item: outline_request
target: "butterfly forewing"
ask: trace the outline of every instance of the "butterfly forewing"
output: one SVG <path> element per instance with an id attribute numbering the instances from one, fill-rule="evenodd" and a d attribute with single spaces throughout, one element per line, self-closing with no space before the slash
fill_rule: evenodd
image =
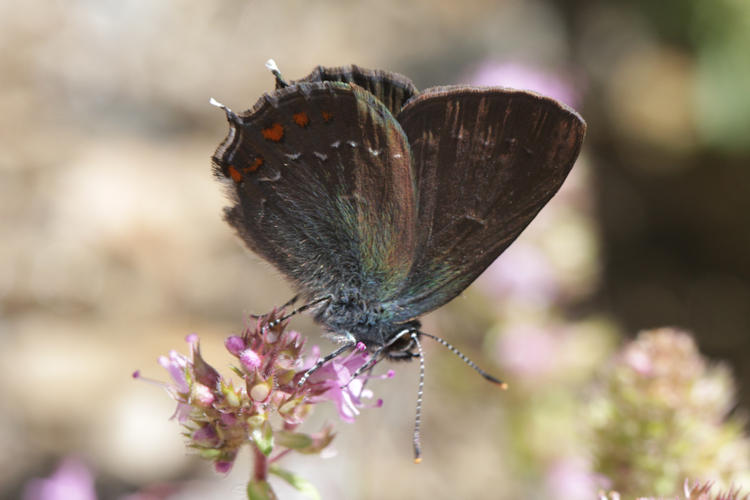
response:
<path id="1" fill-rule="evenodd" d="M 234 204 L 226 209 L 226 219 L 250 248 L 272 263 L 296 284 L 309 299 L 334 294 L 343 287 L 358 290 L 362 295 L 375 301 L 394 295 L 404 280 L 414 254 L 416 209 L 415 186 L 406 136 L 389 111 L 369 93 L 343 82 L 300 82 L 262 97 L 253 109 L 239 115 L 234 124 L 230 118 L 230 133 L 214 155 L 215 173 L 227 183 Z"/>
<path id="2" fill-rule="evenodd" d="M 418 186 L 418 241 L 413 266 L 401 292 L 399 303 L 403 309 L 403 320 L 420 315 L 445 303 L 460 293 L 515 239 L 560 187 L 578 155 L 585 131 L 585 123 L 576 113 L 553 100 L 522 91 L 464 87 L 441 87 L 427 90 L 408 103 L 397 117 L 410 141 Z"/>

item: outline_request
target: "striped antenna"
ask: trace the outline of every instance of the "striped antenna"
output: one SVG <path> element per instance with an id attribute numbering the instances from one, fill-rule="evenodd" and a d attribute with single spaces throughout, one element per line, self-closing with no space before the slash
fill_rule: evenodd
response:
<path id="1" fill-rule="evenodd" d="M 421 452 L 420 433 L 421 415 L 424 384 L 424 368 L 425 364 L 424 359 L 424 355 L 422 347 L 418 337 L 419 332 L 414 331 L 410 336 L 415 343 L 419 353 L 420 371 L 417 399 L 415 423 L 413 438 L 414 452 L 414 463 L 417 464 L 421 463 Z"/>
<path id="2" fill-rule="evenodd" d="M 501 389 L 506 390 L 509 386 L 504 382 L 484 371 L 465 355 L 462 353 L 455 347 L 443 339 L 434 335 L 422 332 L 419 332 L 420 335 L 423 335 L 432 339 L 443 345 L 456 355 L 469 366 L 487 380 L 500 386 Z"/>

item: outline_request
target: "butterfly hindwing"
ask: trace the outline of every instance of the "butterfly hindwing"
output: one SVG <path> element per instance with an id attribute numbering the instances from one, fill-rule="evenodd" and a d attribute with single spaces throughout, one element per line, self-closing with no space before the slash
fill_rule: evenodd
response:
<path id="1" fill-rule="evenodd" d="M 230 118 L 230 133 L 214 155 L 215 173 L 227 183 L 233 204 L 225 210 L 225 218 L 251 249 L 269 261 L 294 282 L 306 298 L 317 298 L 349 287 L 376 301 L 395 294 L 409 270 L 416 242 L 414 223 L 416 218 L 415 181 L 411 167 L 409 146 L 404 132 L 386 107 L 361 88 L 341 82 L 312 81 L 298 83 L 275 91 L 261 98 L 253 109 Z"/>
<path id="2" fill-rule="evenodd" d="M 328 67 L 318 66 L 307 76 L 295 82 L 335 81 L 354 84 L 364 89 L 385 105 L 395 117 L 409 99 L 418 94 L 418 90 L 408 77 L 388 71 L 362 68 L 355 65 L 349 65 L 340 67 Z"/>
<path id="3" fill-rule="evenodd" d="M 397 301 L 404 311 L 403 320 L 420 315 L 449 301 L 461 292 L 509 246 L 560 187 L 578 155 L 585 131 L 585 123 L 575 112 L 550 99 L 526 92 L 497 88 L 437 87 L 425 91 L 407 104 L 397 117 L 410 141 L 418 187 L 418 242 L 413 266 Z"/>

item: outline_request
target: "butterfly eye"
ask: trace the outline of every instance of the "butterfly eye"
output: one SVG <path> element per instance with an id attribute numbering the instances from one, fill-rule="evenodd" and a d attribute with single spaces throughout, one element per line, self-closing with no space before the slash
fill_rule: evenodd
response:
<path id="1" fill-rule="evenodd" d="M 417 356 L 413 351 L 415 347 L 414 341 L 410 335 L 412 333 L 418 331 L 413 327 L 402 330 L 395 334 L 388 343 L 384 346 L 388 358 L 396 360 L 400 359 L 407 360 Z"/>

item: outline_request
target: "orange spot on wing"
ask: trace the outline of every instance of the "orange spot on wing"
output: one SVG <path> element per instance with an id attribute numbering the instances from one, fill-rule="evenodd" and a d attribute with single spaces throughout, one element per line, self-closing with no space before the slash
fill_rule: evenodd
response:
<path id="1" fill-rule="evenodd" d="M 306 112 L 301 112 L 293 114 L 293 119 L 296 124 L 301 127 L 305 127 L 307 126 L 309 122 L 309 118 Z"/>
<path id="2" fill-rule="evenodd" d="M 333 117 L 332 113 L 325 111 L 321 112 L 324 122 L 329 122 L 332 118 Z"/>
<path id="3" fill-rule="evenodd" d="M 251 165 L 247 167 L 243 168 L 243 172 L 246 173 L 250 173 L 256 171 L 259 167 L 263 165 L 264 161 L 263 157 L 261 156 L 257 156 Z"/>
<path id="4" fill-rule="evenodd" d="M 230 176 L 234 181 L 238 183 L 242 181 L 242 175 L 235 167 L 230 165 L 228 168 L 228 171 Z"/>
<path id="5" fill-rule="evenodd" d="M 283 137 L 284 133 L 284 129 L 282 125 L 278 123 L 274 123 L 269 127 L 261 130 L 263 136 L 266 140 L 270 140 L 276 142 L 280 141 Z"/>

